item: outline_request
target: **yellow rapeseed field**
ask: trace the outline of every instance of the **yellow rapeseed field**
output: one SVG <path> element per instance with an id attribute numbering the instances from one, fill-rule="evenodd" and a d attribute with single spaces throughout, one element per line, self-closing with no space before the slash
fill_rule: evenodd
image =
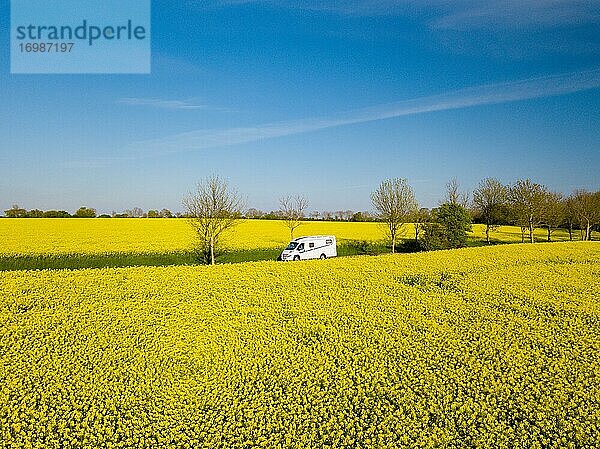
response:
<path id="1" fill-rule="evenodd" d="M 2 219 L 0 223 L 0 237 L 2 241 L 0 248 L 0 254 L 94 254 L 110 252 L 167 252 L 188 250 L 194 245 L 194 234 L 187 220 L 183 219 Z M 290 240 L 289 231 L 281 221 L 265 220 L 242 220 L 235 230 L 224 236 L 224 243 L 231 249 L 251 249 L 284 247 Z M 341 241 L 345 239 L 374 241 L 384 238 L 382 226 L 376 223 L 305 222 L 296 230 L 296 236 L 320 234 L 335 234 Z M 412 232 L 412 226 L 406 226 L 407 233 Z"/>
<path id="2" fill-rule="evenodd" d="M 194 234 L 186 219 L 98 219 L 0 219 L 0 256 L 48 254 L 80 254 L 170 252 L 190 250 L 194 243 Z M 224 236 L 224 243 L 231 250 L 238 250 L 272 248 L 283 248 L 290 240 L 289 231 L 281 221 L 258 220 L 243 220 L 235 230 Z M 340 244 L 346 240 L 379 241 L 385 239 L 385 230 L 382 224 L 376 223 L 334 222 L 309 221 L 302 224 L 296 231 L 295 236 L 326 234 L 335 234 Z M 504 226 L 492 234 L 492 238 L 505 242 L 520 242 L 520 228 L 511 226 Z M 401 238 L 414 238 L 414 228 L 412 224 L 407 224 L 401 229 Z M 473 225 L 472 238 L 483 240 L 484 232 L 482 225 Z M 552 236 L 556 240 L 567 240 L 566 231 L 558 231 Z M 537 239 L 544 239 L 544 229 L 538 229 L 536 233 Z"/>
<path id="3" fill-rule="evenodd" d="M 262 262 L 203 267 L 194 266 L 0 272 L 0 447 L 66 448 L 151 448 L 398 448 L 402 447 L 557 448 L 593 448 L 600 439 L 600 244 L 592 242 L 510 245 L 406 255 L 365 256 L 293 263 Z"/>

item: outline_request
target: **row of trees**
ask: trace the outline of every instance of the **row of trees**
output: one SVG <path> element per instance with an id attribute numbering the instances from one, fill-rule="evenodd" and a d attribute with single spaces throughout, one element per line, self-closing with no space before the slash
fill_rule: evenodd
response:
<path id="1" fill-rule="evenodd" d="M 4 211 L 6 217 L 9 218 L 83 218 L 93 218 L 97 216 L 95 208 L 81 207 L 72 215 L 68 212 L 63 210 L 50 210 L 44 211 L 37 209 L 27 210 L 17 205 L 13 205 L 10 209 Z"/>
<path id="2" fill-rule="evenodd" d="M 314 210 L 309 213 L 303 213 L 303 220 L 341 221 L 354 222 L 361 222 L 378 221 L 378 218 L 374 215 L 367 211 L 360 211 L 356 212 L 352 210 L 324 211 L 318 211 Z M 273 211 L 265 212 L 255 208 L 250 208 L 243 214 L 244 218 L 252 219 L 280 220 L 285 218 L 285 211 L 283 208 Z"/>
<path id="3" fill-rule="evenodd" d="M 200 257 L 207 263 L 214 264 L 216 249 L 223 233 L 236 225 L 243 216 L 243 201 L 237 190 L 230 187 L 226 181 L 216 176 L 212 176 L 197 184 L 196 190 L 184 197 L 183 202 L 185 213 L 195 231 L 198 238 L 198 244 L 197 251 Z M 308 201 L 301 195 L 293 197 L 287 196 L 280 198 L 280 210 L 278 216 L 289 229 L 291 239 L 293 239 L 294 232 L 301 224 L 305 216 L 305 212 L 308 207 Z"/>
<path id="4" fill-rule="evenodd" d="M 568 196 L 550 190 L 543 185 L 533 182 L 529 179 L 516 181 L 513 185 L 504 185 L 496 179 L 488 178 L 481 182 L 474 192 L 473 199 L 474 208 L 481 220 L 486 226 L 486 240 L 490 243 L 490 232 L 496 229 L 501 224 L 510 223 L 521 227 L 522 242 L 527 232 L 530 243 L 534 243 L 534 229 L 541 227 L 547 230 L 547 240 L 551 242 L 551 235 L 558 228 L 567 228 L 572 240 L 574 227 L 580 230 L 582 240 L 591 240 L 593 227 L 600 225 L 600 192 L 590 192 L 583 190 L 577 190 Z"/>
<path id="5" fill-rule="evenodd" d="M 543 185 L 533 182 L 529 179 L 519 180 L 509 185 L 504 185 L 498 179 L 491 178 L 483 179 L 473 193 L 472 202 L 469 194 L 460 191 L 458 182 L 454 179 L 447 184 L 446 197 L 440 206 L 431 210 L 419 207 L 412 189 L 405 179 L 384 180 L 372 194 L 371 199 L 380 219 L 386 223 L 393 251 L 396 246 L 397 236 L 401 228 L 408 222 L 414 225 L 416 243 L 422 237 L 420 245 L 421 249 L 434 249 L 460 247 L 466 244 L 467 235 L 473 218 L 484 224 L 487 244 L 491 243 L 490 233 L 503 224 L 512 224 L 521 227 L 521 239 L 523 243 L 527 234 L 529 242 L 534 243 L 534 230 L 541 227 L 547 230 L 547 240 L 551 241 L 552 233 L 558 228 L 567 228 L 572 241 L 575 227 L 580 230 L 582 240 L 591 240 L 593 227 L 600 227 L 600 192 L 590 192 L 583 190 L 577 190 L 568 196 L 550 190 Z"/>
<path id="6" fill-rule="evenodd" d="M 415 234 L 413 250 L 430 250 L 446 248 L 455 248 L 465 246 L 467 241 L 467 233 L 470 229 L 471 223 L 471 216 L 466 207 L 467 197 L 458 193 L 458 183 L 454 180 L 448 184 L 446 199 L 439 207 L 431 210 L 420 208 L 412 188 L 405 179 L 396 178 L 383 181 L 371 195 L 372 203 L 381 221 L 385 223 L 387 234 L 391 242 L 391 251 L 395 252 L 397 246 L 398 236 L 405 225 L 410 223 L 414 226 Z"/>
<path id="7" fill-rule="evenodd" d="M 437 249 L 447 247 L 457 247 L 466 245 L 467 232 L 470 228 L 471 220 L 470 214 L 464 206 L 458 203 L 458 197 L 455 198 L 452 188 L 453 184 L 449 185 L 449 201 L 432 211 L 420 208 L 415 198 L 414 192 L 405 179 L 384 180 L 371 196 L 374 208 L 379 212 L 377 218 L 385 223 L 391 242 L 392 253 L 397 246 L 399 230 L 407 223 L 413 223 L 415 227 L 415 242 L 419 242 L 423 249 Z M 197 185 L 196 190 L 187 195 L 183 201 L 187 216 L 198 237 L 198 253 L 206 263 L 214 264 L 216 250 L 223 232 L 234 227 L 242 217 L 243 203 L 237 190 L 229 187 L 227 182 L 213 175 Z M 285 196 L 280 199 L 280 211 L 279 216 L 290 231 L 290 238 L 294 239 L 294 233 L 305 218 L 305 212 L 308 207 L 308 201 L 302 196 Z"/>
<path id="8" fill-rule="evenodd" d="M 63 210 L 51 210 L 43 211 L 38 209 L 26 210 L 18 205 L 14 205 L 9 209 L 4 211 L 6 218 L 96 218 L 94 217 L 106 218 L 172 218 L 176 216 L 167 209 L 157 210 L 150 210 L 147 212 L 138 207 L 126 210 L 121 213 L 112 212 L 111 214 L 104 214 L 98 215 L 96 209 L 83 206 L 72 214 Z M 183 216 L 181 213 L 179 216 Z"/>
<path id="9" fill-rule="evenodd" d="M 534 230 L 539 227 L 546 228 L 549 242 L 553 232 L 560 227 L 567 227 L 572 240 L 574 228 L 580 230 L 582 240 L 591 240 L 593 228 L 600 226 L 600 192 L 577 191 L 566 197 L 528 179 L 505 185 L 496 179 L 490 178 L 482 180 L 474 192 L 472 202 L 469 194 L 460 191 L 458 182 L 454 179 L 447 184 L 445 200 L 437 207 L 431 210 L 419 206 L 412 188 L 405 179 L 397 178 L 383 181 L 371 195 L 372 204 L 377 213 L 373 218 L 384 223 L 394 253 L 402 227 L 409 223 L 413 225 L 415 249 L 427 250 L 465 246 L 473 218 L 485 224 L 487 242 L 491 243 L 490 233 L 503 224 L 514 224 L 520 226 L 523 242 L 528 231 L 529 242 L 534 242 Z M 207 263 L 215 263 L 215 249 L 223 232 L 233 227 L 243 216 L 243 202 L 238 192 L 217 176 L 212 176 L 197 185 L 197 189 L 184 198 L 185 214 L 177 215 L 188 218 L 199 238 L 199 252 Z M 305 218 L 309 202 L 302 196 L 285 196 L 280 199 L 280 209 L 276 215 L 289 228 L 291 240 L 296 230 Z M 7 217 L 70 216 L 66 211 L 28 211 L 14 206 L 5 212 Z M 145 213 L 139 207 L 121 214 L 112 213 L 114 217 L 173 217 L 167 209 Z M 96 210 L 82 206 L 73 217 L 96 217 Z M 346 216 L 357 219 L 356 214 Z"/>
<path id="10" fill-rule="evenodd" d="M 96 217 L 105 218 L 187 218 L 187 213 L 172 213 L 169 209 L 153 210 L 144 211 L 142 208 L 136 207 L 131 209 L 127 209 L 119 213 L 114 211 L 110 214 L 98 214 L 95 208 L 83 207 L 72 214 L 67 211 L 61 210 L 50 210 L 44 211 L 37 209 L 26 210 L 18 205 L 14 205 L 9 209 L 4 211 L 6 218 L 77 218 L 81 217 L 92 218 Z M 341 221 L 357 222 L 378 221 L 377 217 L 367 211 L 339 210 L 337 211 L 312 211 L 309 213 L 303 213 L 302 220 Z M 281 208 L 275 211 L 265 212 L 255 208 L 250 208 L 245 211 L 241 212 L 243 218 L 250 219 L 285 220 L 286 216 L 285 206 Z"/>

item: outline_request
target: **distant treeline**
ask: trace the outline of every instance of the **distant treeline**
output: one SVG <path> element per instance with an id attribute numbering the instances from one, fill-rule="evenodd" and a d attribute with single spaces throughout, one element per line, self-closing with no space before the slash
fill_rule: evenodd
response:
<path id="1" fill-rule="evenodd" d="M 183 214 L 173 214 L 169 209 L 143 211 L 141 208 L 135 208 L 130 210 L 126 210 L 121 213 L 112 212 L 111 214 L 102 214 L 98 215 L 96 209 L 87 207 L 81 207 L 72 214 L 63 210 L 50 210 L 44 211 L 37 209 L 27 210 L 17 205 L 13 205 L 10 209 L 4 211 L 6 218 L 166 218 L 183 217 Z"/>
<path id="2" fill-rule="evenodd" d="M 6 218 L 187 218 L 186 214 L 181 212 L 173 213 L 167 209 L 145 211 L 140 208 L 135 208 L 118 213 L 113 211 L 111 214 L 97 214 L 96 209 L 83 206 L 72 214 L 64 210 L 50 210 L 44 211 L 37 209 L 28 210 L 17 205 L 13 205 L 10 209 L 4 211 Z M 369 212 L 357 212 L 350 210 L 343 211 L 323 211 L 325 212 L 313 211 L 302 219 L 307 220 L 340 221 L 359 222 L 379 221 L 379 218 Z M 280 220 L 286 219 L 282 211 L 276 211 L 264 212 L 254 208 L 250 208 L 239 217 L 249 219 Z"/>
<path id="3" fill-rule="evenodd" d="M 379 217 L 367 211 L 340 210 L 338 211 L 313 211 L 307 214 L 303 214 L 303 220 L 310 220 L 359 222 L 367 222 L 380 221 Z M 266 212 L 253 208 L 249 208 L 243 215 L 245 219 L 283 220 L 287 218 L 285 211 L 281 210 Z"/>
<path id="4" fill-rule="evenodd" d="M 457 179 L 451 180 L 447 185 L 446 195 L 438 208 L 429 209 L 419 207 L 411 187 L 407 185 L 413 199 L 410 203 L 404 204 L 397 198 L 391 197 L 393 210 L 387 212 L 399 223 L 414 223 L 416 240 L 425 228 L 421 225 L 437 222 L 441 211 L 445 204 L 460 205 L 464 210 L 469 223 L 478 223 L 486 225 L 486 236 L 489 242 L 489 233 L 500 225 L 515 225 L 520 227 L 523 241 L 527 232 L 532 241 L 533 229 L 541 227 L 547 230 L 549 241 L 553 231 L 559 228 L 568 229 L 571 236 L 574 230 L 581 230 L 583 240 L 591 240 L 591 230 L 600 230 L 600 191 L 591 192 L 579 189 L 568 195 L 552 191 L 545 186 L 528 180 L 518 180 L 508 186 L 493 178 L 488 178 L 481 181 L 473 192 L 460 192 Z M 138 207 L 118 213 L 104 214 L 98 215 L 94 208 L 83 206 L 72 214 L 63 210 L 50 210 L 44 211 L 37 209 L 27 210 L 15 204 L 9 209 L 4 211 L 6 218 L 187 218 L 185 213 L 173 213 L 167 209 L 145 211 Z M 297 220 L 313 220 L 359 222 L 390 221 L 386 214 L 347 210 L 305 212 L 308 201 L 301 208 L 294 212 Z M 290 212 L 283 205 L 281 210 L 265 212 L 255 208 L 232 212 L 237 218 L 274 220 L 289 220 Z"/>

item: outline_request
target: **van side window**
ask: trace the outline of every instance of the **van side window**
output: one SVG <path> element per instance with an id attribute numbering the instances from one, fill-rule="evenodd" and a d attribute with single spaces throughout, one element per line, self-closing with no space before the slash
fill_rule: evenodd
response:
<path id="1" fill-rule="evenodd" d="M 331 245 L 332 243 L 332 239 L 327 239 L 326 241 L 326 245 Z"/>
<path id="2" fill-rule="evenodd" d="M 309 248 L 314 248 L 315 244 L 312 242 L 310 243 L 309 244 Z"/>
<path id="3" fill-rule="evenodd" d="M 298 246 L 297 250 L 300 251 L 304 250 L 304 243 L 302 243 Z"/>

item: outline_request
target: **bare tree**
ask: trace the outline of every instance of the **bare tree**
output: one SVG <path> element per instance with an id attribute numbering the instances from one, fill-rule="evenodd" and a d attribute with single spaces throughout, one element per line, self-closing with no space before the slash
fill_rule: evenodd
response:
<path id="1" fill-rule="evenodd" d="M 467 209 L 469 205 L 470 200 L 469 193 L 460 191 L 460 184 L 456 178 L 452 178 L 446 185 L 446 194 L 444 202 L 451 204 L 457 204 Z"/>
<path id="2" fill-rule="evenodd" d="M 131 211 L 131 216 L 134 218 L 142 218 L 144 215 L 144 210 L 138 207 L 134 207 Z"/>
<path id="3" fill-rule="evenodd" d="M 305 214 L 305 210 L 307 209 L 309 203 L 304 197 L 299 195 L 292 197 L 290 195 L 280 198 L 280 203 L 282 215 L 285 224 L 290 231 L 290 236 L 293 241 L 294 238 L 294 232 L 301 224 Z"/>
<path id="4" fill-rule="evenodd" d="M 249 219 L 257 219 L 261 218 L 264 214 L 264 212 L 255 208 L 250 208 L 245 212 L 245 217 Z"/>
<path id="5" fill-rule="evenodd" d="M 122 215 L 124 215 L 128 218 L 142 218 L 144 215 L 144 210 L 138 207 L 134 207 L 133 209 L 127 209 L 123 211 Z"/>
<path id="6" fill-rule="evenodd" d="M 392 252 L 394 254 L 397 237 L 399 231 L 405 223 L 409 222 L 418 207 L 413 190 L 408 184 L 406 179 L 398 178 L 393 179 L 384 180 L 371 195 L 372 202 L 382 221 L 386 223 L 387 230 L 391 239 L 392 247 Z"/>
<path id="7" fill-rule="evenodd" d="M 547 241 L 550 242 L 552 232 L 557 229 L 560 225 L 564 223 L 566 215 L 564 197 L 561 193 L 555 192 L 546 192 L 544 201 L 543 220 L 542 220 L 547 229 Z"/>
<path id="8" fill-rule="evenodd" d="M 524 229 L 528 229 L 530 242 L 534 243 L 534 230 L 541 222 L 543 218 L 544 205 L 546 196 L 546 188 L 540 184 L 534 183 L 527 179 L 525 180 L 518 180 L 514 185 L 510 187 L 508 193 L 512 214 L 517 225 L 521 226 L 522 234 L 522 241 L 524 236 Z"/>
<path id="9" fill-rule="evenodd" d="M 593 193 L 583 190 L 576 190 L 573 195 L 574 206 L 580 222 L 580 228 L 582 231 L 582 240 L 591 240 L 591 235 L 592 227 L 600 222 L 600 192 Z"/>
<path id="10" fill-rule="evenodd" d="M 242 201 L 237 191 L 229 187 L 227 182 L 217 176 L 213 175 L 198 183 L 195 191 L 187 195 L 183 200 L 183 204 L 186 210 L 186 214 L 199 239 L 199 249 L 205 260 L 211 264 L 215 264 L 215 248 L 218 248 L 220 238 L 225 231 L 234 227 L 240 220 L 242 208 Z"/>
<path id="11" fill-rule="evenodd" d="M 498 179 L 488 178 L 481 181 L 473 194 L 473 201 L 476 210 L 480 213 L 486 227 L 486 242 L 490 245 L 490 232 L 497 229 L 503 217 L 504 210 L 507 202 L 507 189 Z"/>
<path id="12" fill-rule="evenodd" d="M 575 193 L 563 199 L 563 203 L 564 221 L 567 226 L 569 234 L 569 240 L 572 241 L 573 239 L 573 229 L 574 225 L 578 222 L 578 216 L 575 201 Z"/>
<path id="13" fill-rule="evenodd" d="M 350 221 L 354 213 L 354 211 L 350 210 L 339 210 L 334 212 L 334 219 L 337 221 Z"/>

